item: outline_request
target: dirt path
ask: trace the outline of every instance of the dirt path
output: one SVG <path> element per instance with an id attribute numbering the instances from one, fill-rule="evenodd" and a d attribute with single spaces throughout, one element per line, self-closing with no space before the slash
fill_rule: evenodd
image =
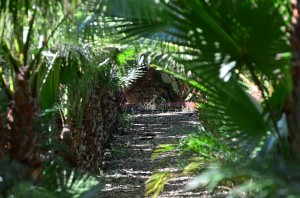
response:
<path id="1" fill-rule="evenodd" d="M 159 144 L 170 144 L 183 138 L 196 129 L 199 124 L 194 113 L 192 112 L 172 112 L 168 113 L 156 112 L 157 113 L 147 112 L 142 113 L 132 114 L 133 122 L 130 130 L 126 131 L 126 134 L 117 136 L 112 146 L 112 149 L 107 152 L 104 168 L 105 180 L 106 185 L 101 194 L 101 197 L 108 198 L 135 198 L 144 197 L 145 189 L 145 182 L 151 175 L 154 170 L 166 168 L 170 161 L 163 163 L 159 163 L 156 161 L 151 161 L 151 156 Z M 159 197 L 216 197 L 214 196 L 210 196 L 206 191 L 189 193 L 191 192 L 183 192 L 181 189 L 185 182 L 189 178 L 182 178 L 166 185 L 165 190 Z M 168 159 L 176 162 L 176 157 L 172 157 Z"/>

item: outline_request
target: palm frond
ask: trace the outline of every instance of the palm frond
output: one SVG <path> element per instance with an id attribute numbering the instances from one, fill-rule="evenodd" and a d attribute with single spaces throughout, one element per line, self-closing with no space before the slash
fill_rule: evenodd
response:
<path id="1" fill-rule="evenodd" d="M 231 139 L 246 140 L 247 143 L 240 141 L 242 145 L 257 145 L 266 138 L 268 131 L 278 136 L 277 122 L 282 112 L 282 101 L 289 91 L 291 82 L 288 70 L 290 64 L 289 55 L 290 48 L 287 33 L 288 25 L 285 19 L 290 17 L 289 12 L 286 7 L 288 2 L 283 0 L 273 1 L 254 0 L 240 1 L 223 1 L 219 0 L 209 1 L 192 0 L 188 4 L 181 0 L 155 2 L 150 0 L 145 3 L 132 0 L 125 1 L 115 0 L 107 2 L 107 9 L 103 11 L 104 17 L 99 18 L 99 24 L 106 24 L 109 28 L 104 28 L 102 33 L 108 34 L 117 32 L 124 35 L 115 39 L 133 40 L 139 44 L 143 43 L 155 49 L 161 49 L 163 53 L 172 56 L 173 60 L 184 66 L 186 72 L 190 71 L 193 75 L 193 79 L 186 81 L 195 85 L 208 96 L 207 103 L 201 107 L 201 119 L 207 120 L 207 126 L 211 125 L 214 130 L 219 132 L 223 131 Z M 250 96 L 242 83 L 241 75 L 245 76 L 257 86 L 262 93 L 262 102 L 257 102 Z M 279 99 L 271 90 L 275 88 L 281 87 L 279 91 L 284 96 Z M 269 83 L 266 88 L 265 81 Z"/>
<path id="2" fill-rule="evenodd" d="M 45 165 L 42 179 L 41 184 L 42 182 L 43 187 L 54 194 L 59 197 L 66 197 L 64 196 L 71 197 L 95 197 L 99 196 L 101 189 L 103 186 L 102 182 L 97 178 L 87 173 L 81 173 L 78 171 L 73 170 L 67 167 L 64 163 L 57 161 L 52 161 L 51 164 L 47 164 Z"/>
<path id="3" fill-rule="evenodd" d="M 266 160 L 263 162 L 259 160 L 250 161 L 244 158 L 244 162 L 240 161 L 232 162 L 228 165 L 220 164 L 213 164 L 204 171 L 198 176 L 193 179 L 186 185 L 185 190 L 189 190 L 204 186 L 210 189 L 214 189 L 216 186 L 226 182 L 232 182 L 236 186 L 227 197 L 238 197 L 244 195 L 258 197 L 296 197 L 300 195 L 299 186 L 299 170 L 295 164 L 277 159 Z M 262 163 L 266 165 L 261 166 Z"/>

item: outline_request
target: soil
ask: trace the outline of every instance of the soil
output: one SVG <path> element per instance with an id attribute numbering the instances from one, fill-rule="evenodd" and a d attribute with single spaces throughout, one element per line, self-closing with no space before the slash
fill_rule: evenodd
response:
<path id="1" fill-rule="evenodd" d="M 200 124 L 194 112 L 190 111 L 173 111 L 169 112 L 155 111 L 143 111 L 133 112 L 127 116 L 131 121 L 125 133 L 116 136 L 110 148 L 106 153 L 103 170 L 105 177 L 105 186 L 101 193 L 101 197 L 108 198 L 138 198 L 145 197 L 145 184 L 148 179 L 155 170 L 163 170 L 169 168 L 171 164 L 175 164 L 179 161 L 178 156 L 171 153 L 164 157 L 165 160 L 150 160 L 154 151 L 161 144 L 171 144 L 177 142 L 191 133 L 196 131 Z M 203 189 L 198 189 L 192 192 L 186 192 L 181 190 L 190 178 L 186 176 L 172 180 L 165 186 L 164 190 L 159 196 L 160 198 L 169 197 L 223 197 L 228 191 L 223 189 L 218 192 L 210 192 Z"/>

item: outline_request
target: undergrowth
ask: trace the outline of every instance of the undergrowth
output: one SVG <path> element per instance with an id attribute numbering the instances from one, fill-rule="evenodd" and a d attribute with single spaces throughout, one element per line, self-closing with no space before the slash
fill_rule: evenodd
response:
<path id="1" fill-rule="evenodd" d="M 208 132 L 194 132 L 187 137 L 180 141 L 176 144 L 168 145 L 170 144 L 159 145 L 159 148 L 157 148 L 152 156 L 152 160 L 164 160 L 160 157 L 167 154 L 171 152 L 175 152 L 176 154 L 174 157 L 178 158 L 176 164 L 168 164 L 169 167 L 176 167 L 175 171 L 162 171 L 158 170 L 151 176 L 147 182 L 146 189 L 146 195 L 152 194 L 152 197 L 156 197 L 163 191 L 164 187 L 171 179 L 183 176 L 194 176 L 200 173 L 212 163 L 218 161 L 224 163 L 229 163 L 225 160 L 238 160 L 238 155 L 232 151 L 226 146 L 217 138 L 212 134 Z"/>
<path id="2" fill-rule="evenodd" d="M 25 169 L 27 168 L 15 161 L 13 161 L 4 158 L 0 160 L 0 197 L 19 198 L 29 198 L 27 197 L 36 198 L 44 197 L 47 198 L 66 198 L 71 197 L 84 198 L 97 197 L 99 194 L 103 184 L 99 179 L 87 173 L 82 173 L 71 168 L 66 165 L 62 159 L 58 159 L 43 163 L 43 170 L 41 174 L 36 180 L 24 180 L 25 175 L 23 174 Z"/>
<path id="3" fill-rule="evenodd" d="M 152 156 L 152 160 L 163 160 L 162 156 L 164 156 L 171 152 L 175 152 L 177 160 L 175 164 L 168 164 L 169 167 L 177 167 L 171 171 L 161 170 L 156 170 L 148 180 L 146 186 L 146 195 L 151 195 L 151 197 L 158 197 L 163 191 L 165 186 L 172 180 L 183 176 L 187 176 L 191 178 L 186 184 L 183 190 L 186 191 L 196 190 L 204 187 L 212 192 L 220 187 L 227 190 L 226 197 L 285 197 L 294 198 L 299 197 L 300 191 L 299 184 L 300 180 L 299 175 L 298 164 L 275 157 L 268 157 L 267 159 L 263 157 L 249 158 L 246 154 L 227 146 L 226 141 L 209 132 L 202 131 L 193 133 L 176 144 L 170 145 L 161 145 L 157 148 Z"/>
<path id="4" fill-rule="evenodd" d="M 56 122 L 57 112 L 55 108 L 42 111 L 36 122 L 36 127 L 40 135 L 39 140 L 40 143 L 39 150 L 42 166 L 38 165 L 36 169 L 30 175 L 26 175 L 27 170 L 32 168 L 18 162 L 7 157 L 0 159 L 0 198 L 4 197 L 15 198 L 45 198 L 83 198 L 98 197 L 103 186 L 103 183 L 100 177 L 94 176 L 88 173 L 76 169 L 64 158 L 72 153 L 69 147 L 62 142 L 59 137 L 61 132 Z"/>

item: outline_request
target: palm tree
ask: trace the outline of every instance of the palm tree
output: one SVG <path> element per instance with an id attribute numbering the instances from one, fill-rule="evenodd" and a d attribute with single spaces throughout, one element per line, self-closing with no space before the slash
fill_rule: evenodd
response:
<path id="1" fill-rule="evenodd" d="M 1 86 L 1 94 L 5 94 L 10 103 L 6 115 L 7 128 L 3 127 L 4 117 L 1 118 L 1 141 L 0 156 L 7 155 L 12 159 L 29 166 L 34 170 L 40 170 L 40 161 L 37 155 L 37 144 L 36 121 L 39 110 L 39 100 L 38 100 L 40 88 L 37 82 L 39 77 L 41 77 L 41 70 L 48 66 L 46 62 L 47 53 L 50 53 L 49 49 L 60 41 L 52 39 L 54 37 L 58 38 L 56 34 L 59 28 L 63 28 L 63 23 L 67 20 L 67 16 L 71 14 L 72 6 L 76 5 L 74 0 L 73 4 L 66 0 L 63 4 L 59 1 L 54 0 L 40 1 L 29 0 L 20 2 L 12 1 L 0 1 L 1 24 L 0 29 L 0 49 L 1 61 L 0 70 L 1 76 L 0 80 Z"/>

